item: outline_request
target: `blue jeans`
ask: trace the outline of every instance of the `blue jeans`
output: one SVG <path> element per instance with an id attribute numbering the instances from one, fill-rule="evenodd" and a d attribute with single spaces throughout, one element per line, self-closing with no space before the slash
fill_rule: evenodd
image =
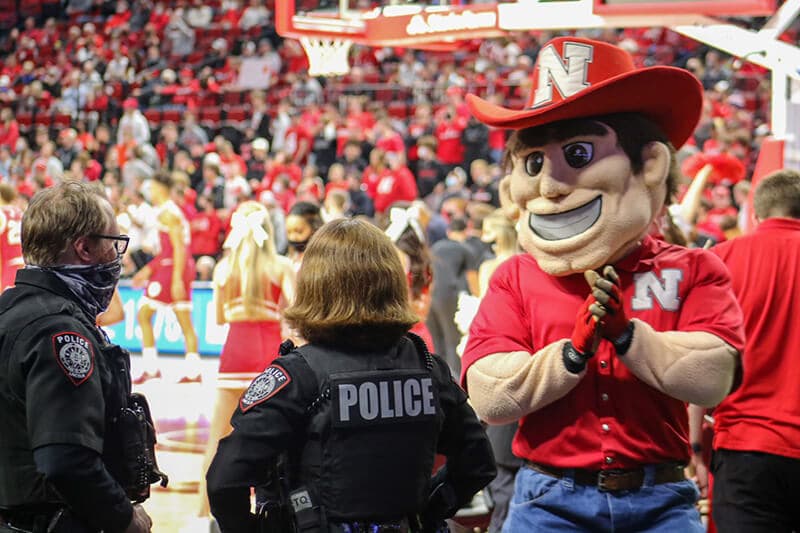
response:
<path id="1" fill-rule="evenodd" d="M 661 484 L 653 484 L 654 468 L 649 466 L 645 468 L 645 479 L 642 487 L 637 490 L 610 492 L 599 491 L 596 486 L 575 484 L 571 475 L 559 479 L 535 471 L 527 467 L 522 467 L 516 476 L 515 489 L 508 516 L 503 527 L 503 533 L 554 532 L 620 533 L 625 532 L 705 533 L 705 528 L 695 507 L 699 493 L 694 483 L 688 480 Z"/>

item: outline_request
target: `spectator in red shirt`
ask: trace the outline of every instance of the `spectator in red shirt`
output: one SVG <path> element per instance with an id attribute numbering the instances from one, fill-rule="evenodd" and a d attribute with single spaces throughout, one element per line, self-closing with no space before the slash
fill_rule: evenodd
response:
<path id="1" fill-rule="evenodd" d="M 115 13 L 106 20 L 104 28 L 105 32 L 109 34 L 116 28 L 126 23 L 130 20 L 132 13 L 129 8 L 128 2 L 125 0 L 118 0 Z"/>
<path id="2" fill-rule="evenodd" d="M 267 166 L 267 171 L 262 184 L 262 189 L 271 190 L 278 175 L 284 174 L 288 177 L 287 187 L 293 191 L 297 188 L 302 178 L 302 168 L 298 165 L 290 161 L 287 153 L 283 151 L 279 151 L 275 155 L 272 161 Z"/>
<path id="3" fill-rule="evenodd" d="M 163 32 L 170 20 L 170 14 L 165 8 L 164 2 L 158 1 L 154 5 L 149 18 L 149 23 L 153 25 L 159 34 L 163 33 Z"/>
<path id="4" fill-rule="evenodd" d="M 217 258 L 221 250 L 222 222 L 218 215 L 214 205 L 214 200 L 212 196 L 206 195 L 199 195 L 197 199 L 198 213 L 190 220 L 191 238 L 191 252 L 196 261 L 201 256 L 205 255 Z"/>
<path id="5" fill-rule="evenodd" d="M 325 186 L 325 191 L 326 197 L 334 190 L 349 190 L 349 185 L 346 179 L 345 167 L 340 163 L 335 163 L 329 167 L 327 177 L 327 182 Z"/>
<path id="6" fill-rule="evenodd" d="M 711 248 L 728 267 L 735 293 L 742 307 L 746 342 L 743 354 L 741 384 L 714 409 L 714 432 L 712 470 L 714 478 L 712 510 L 714 521 L 719 531 L 764 532 L 800 530 L 797 502 L 800 486 L 800 398 L 797 392 L 800 359 L 790 354 L 800 343 L 798 320 L 800 316 L 800 174 L 792 170 L 782 170 L 772 174 L 759 183 L 754 194 L 754 210 L 759 223 L 755 232 Z"/>
<path id="7" fill-rule="evenodd" d="M 13 112 L 9 108 L 4 108 L 0 113 L 0 146 L 7 146 L 12 153 L 16 147 L 17 140 L 19 137 L 19 127 L 17 122 L 14 118 Z"/>
<path id="8" fill-rule="evenodd" d="M 405 144 L 402 137 L 392 126 L 391 121 L 387 118 L 381 118 L 376 124 L 373 130 L 374 140 L 374 145 L 388 153 L 400 154 L 405 152 Z"/>
<path id="9" fill-rule="evenodd" d="M 412 202 L 417 198 L 418 192 L 414 176 L 405 164 L 405 156 L 401 153 L 389 153 L 385 155 L 389 166 L 389 172 L 383 174 L 377 185 L 375 192 L 374 203 L 376 213 L 382 214 L 386 212 L 393 203 L 400 202 Z"/>
<path id="10" fill-rule="evenodd" d="M 313 135 L 302 122 L 296 110 L 292 115 L 292 123 L 286 131 L 284 139 L 284 150 L 290 155 L 290 159 L 294 164 L 303 165 L 306 163 L 312 147 Z"/>
<path id="11" fill-rule="evenodd" d="M 461 165 L 464 158 L 464 147 L 461 141 L 463 130 L 466 128 L 467 122 L 463 117 L 458 116 L 452 106 L 449 105 L 441 121 L 436 125 L 435 136 L 437 140 L 437 157 L 441 163 L 450 168 Z"/>
<path id="12" fill-rule="evenodd" d="M 374 200 L 377 193 L 377 188 L 379 183 L 385 174 L 389 173 L 385 152 L 379 148 L 373 148 L 369 155 L 369 165 L 363 170 L 362 181 L 364 191 Z"/>

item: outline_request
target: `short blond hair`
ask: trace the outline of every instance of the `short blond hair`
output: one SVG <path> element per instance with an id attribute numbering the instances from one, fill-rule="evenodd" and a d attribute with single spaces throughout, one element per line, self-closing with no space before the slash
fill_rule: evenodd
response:
<path id="1" fill-rule="evenodd" d="M 800 172 L 788 169 L 784 169 L 772 173 L 759 182 L 754 193 L 753 201 L 755 215 L 761 220 L 773 217 L 788 217 L 800 219 Z"/>
<path id="2" fill-rule="evenodd" d="M 302 266 L 298 274 L 295 304 L 285 310 L 284 317 L 306 340 L 313 343 L 359 349 L 380 348 L 396 342 L 418 319 L 410 307 L 405 273 L 393 244 L 385 234 L 370 223 L 356 219 L 338 219 L 325 224 L 311 239 L 303 257 Z"/>

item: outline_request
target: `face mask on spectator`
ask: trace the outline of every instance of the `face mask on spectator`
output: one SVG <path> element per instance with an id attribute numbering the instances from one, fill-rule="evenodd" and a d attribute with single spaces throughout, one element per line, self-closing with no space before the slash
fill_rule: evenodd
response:
<path id="1" fill-rule="evenodd" d="M 308 243 L 308 240 L 300 241 L 293 241 L 289 240 L 288 245 L 297 252 L 302 253 L 305 249 Z"/>

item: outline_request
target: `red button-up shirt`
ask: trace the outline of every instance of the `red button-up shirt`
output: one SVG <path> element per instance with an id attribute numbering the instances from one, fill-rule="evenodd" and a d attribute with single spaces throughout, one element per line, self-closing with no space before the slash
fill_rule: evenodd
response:
<path id="1" fill-rule="evenodd" d="M 577 386 L 560 399 L 522 418 L 512 447 L 516 456 L 559 468 L 615 469 L 689 458 L 687 409 L 684 402 L 670 397 L 644 383 L 631 373 L 608 341 L 602 341 L 594 357 L 588 362 L 586 374 Z M 732 291 L 727 270 L 718 258 L 704 250 L 683 248 L 647 237 L 639 248 L 614 265 L 621 279 L 626 314 L 650 324 L 656 331 L 704 331 L 715 335 L 740 350 L 743 342 L 741 312 Z M 471 328 L 463 363 L 462 383 L 471 364 L 485 356 L 499 352 L 526 351 L 532 354 L 558 340 L 570 338 L 579 307 L 588 295 L 589 288 L 581 273 L 558 278 L 544 273 L 531 255 L 518 255 L 503 263 L 496 272 Z"/>

